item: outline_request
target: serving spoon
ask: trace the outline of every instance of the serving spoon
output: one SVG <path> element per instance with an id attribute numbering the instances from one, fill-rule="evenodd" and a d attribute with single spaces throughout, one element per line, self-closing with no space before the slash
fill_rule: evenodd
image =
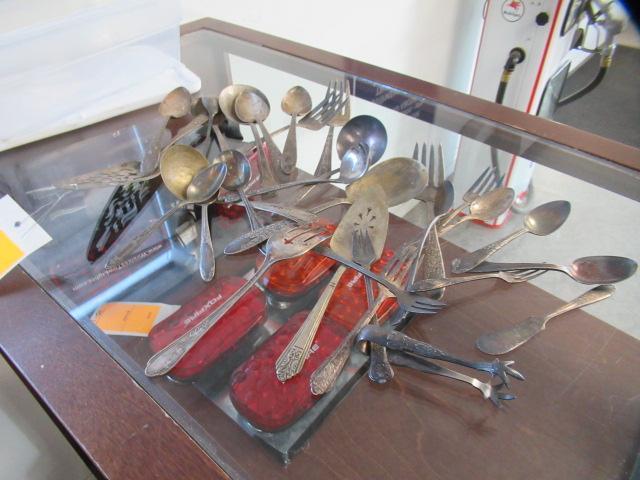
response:
<path id="1" fill-rule="evenodd" d="M 291 116 L 291 121 L 289 129 L 283 149 L 283 155 L 281 158 L 281 162 L 278 166 L 284 174 L 289 175 L 294 171 L 297 163 L 297 140 L 296 136 L 297 116 L 306 114 L 312 109 L 312 101 L 309 93 L 303 86 L 294 86 L 286 92 L 281 102 L 281 107 L 284 112 Z"/>

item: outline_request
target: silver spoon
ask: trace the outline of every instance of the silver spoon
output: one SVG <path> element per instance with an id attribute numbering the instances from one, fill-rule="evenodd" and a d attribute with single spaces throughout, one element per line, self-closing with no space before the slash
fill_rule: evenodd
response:
<path id="1" fill-rule="evenodd" d="M 288 133 L 284 144 L 283 153 L 279 167 L 282 172 L 288 175 L 294 171 L 297 161 L 297 141 L 296 136 L 297 116 L 306 114 L 312 109 L 312 101 L 309 93 L 303 86 L 295 86 L 287 91 L 281 102 L 281 107 L 284 112 L 291 116 L 291 121 Z"/>
<path id="2" fill-rule="evenodd" d="M 238 123 L 246 123 L 237 116 L 235 109 L 235 103 L 238 96 L 245 91 L 255 90 L 254 88 L 246 85 L 231 85 L 224 88 L 220 93 L 218 98 L 219 108 L 226 117 Z M 270 164 L 267 159 L 263 150 L 263 144 L 259 133 L 255 123 L 249 121 L 248 125 L 252 131 L 259 159 L 259 166 L 261 183 L 268 185 L 273 185 L 277 183 L 275 176 Z M 220 130 L 213 128 L 217 136 Z M 224 151 L 229 148 L 221 147 Z M 222 138 L 221 134 L 218 139 Z M 214 126 L 216 124 L 214 119 Z"/>
<path id="3" fill-rule="evenodd" d="M 257 124 L 265 141 L 269 153 L 269 157 L 267 163 L 272 173 L 274 172 L 274 167 L 283 163 L 283 156 L 263 123 L 270 113 L 270 105 L 265 95 L 255 88 L 249 87 L 235 97 L 234 108 L 237 117 L 243 123 L 251 125 Z"/>
<path id="4" fill-rule="evenodd" d="M 186 199 L 194 203 L 202 203 L 201 208 L 201 236 L 199 254 L 199 269 L 201 277 L 204 281 L 211 281 L 215 274 L 215 255 L 213 245 L 212 235 L 210 230 L 208 214 L 208 202 L 201 202 L 202 195 L 200 181 L 200 177 L 198 182 L 191 182 L 187 188 Z M 201 181 L 208 182 L 219 189 L 227 175 L 227 165 L 224 163 L 216 163 L 202 172 L 207 178 Z"/>
<path id="5" fill-rule="evenodd" d="M 244 191 L 244 187 L 249 181 L 251 177 L 251 168 L 246 156 L 237 150 L 224 150 L 214 161 L 214 163 L 221 162 L 225 163 L 228 169 L 226 178 L 222 186 L 226 189 L 236 191 L 240 197 L 245 209 L 251 229 L 252 230 L 262 227 L 262 223 L 258 218 L 252 205 L 248 199 Z"/>
<path id="6" fill-rule="evenodd" d="M 177 87 L 166 95 L 161 102 L 158 108 L 159 113 L 164 119 L 163 125 L 159 135 L 153 145 L 159 148 L 161 139 L 165 131 L 167 122 L 171 118 L 180 118 L 188 114 L 191 108 L 191 93 L 184 87 Z M 155 149 L 142 159 L 140 166 L 140 174 L 144 176 L 153 172 L 157 169 L 158 156 Z"/>
<path id="7" fill-rule="evenodd" d="M 571 209 L 571 205 L 568 201 L 560 200 L 546 203 L 537 207 L 527 214 L 523 219 L 524 227 L 516 231 L 504 238 L 463 256 L 452 261 L 452 272 L 457 274 L 468 272 L 513 240 L 526 233 L 532 233 L 539 236 L 549 235 L 561 227 L 568 217 Z"/>
<path id="8" fill-rule="evenodd" d="M 541 317 L 532 316 L 517 324 L 498 331 L 486 333 L 482 335 L 477 339 L 476 344 L 477 348 L 483 352 L 492 355 L 498 355 L 510 352 L 525 343 L 538 333 L 544 330 L 548 321 L 562 314 L 600 301 L 610 297 L 615 291 L 614 285 L 601 285 L 592 289 L 570 302 L 550 313 Z"/>
<path id="9" fill-rule="evenodd" d="M 627 279 L 637 271 L 637 263 L 631 258 L 615 256 L 589 256 L 574 260 L 569 266 L 547 263 L 501 263 L 485 262 L 473 269 L 473 273 L 519 270 L 552 270 L 564 273 L 580 283 L 587 284 L 611 284 Z"/>
<path id="10" fill-rule="evenodd" d="M 470 214 L 462 217 L 458 217 L 447 225 L 438 229 L 438 234 L 442 235 L 464 222 L 473 220 L 488 221 L 498 217 L 508 210 L 512 204 L 515 196 L 515 191 L 507 187 L 502 187 L 493 190 L 479 197 L 472 202 L 469 207 Z"/>
<path id="11" fill-rule="evenodd" d="M 134 238 L 111 258 L 107 264 L 107 268 L 116 266 L 137 250 L 153 231 L 177 211 L 190 204 L 207 202 L 214 196 L 219 189 L 224 179 L 223 170 L 214 165 L 208 166 L 206 160 L 202 154 L 193 148 L 183 145 L 174 145 L 164 152 L 160 161 L 160 172 L 165 185 L 180 201 Z M 212 180 L 210 169 L 216 170 L 220 175 Z M 187 199 L 187 189 L 193 185 L 191 199 Z"/>

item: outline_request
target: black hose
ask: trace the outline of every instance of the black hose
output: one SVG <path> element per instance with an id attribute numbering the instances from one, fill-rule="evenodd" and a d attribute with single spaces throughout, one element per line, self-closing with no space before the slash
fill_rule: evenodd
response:
<path id="1" fill-rule="evenodd" d="M 605 66 L 601 65 L 599 69 L 597 74 L 589 84 L 575 92 L 566 96 L 558 101 L 557 105 L 562 106 L 579 99 L 593 90 L 601 83 L 604 78 L 609 67 L 608 65 Z"/>

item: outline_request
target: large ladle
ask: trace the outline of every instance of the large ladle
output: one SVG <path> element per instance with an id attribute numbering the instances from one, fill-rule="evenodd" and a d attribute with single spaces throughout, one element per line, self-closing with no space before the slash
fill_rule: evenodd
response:
<path id="1" fill-rule="evenodd" d="M 297 116 L 306 114 L 312 109 L 312 101 L 309 93 L 303 86 L 294 86 L 287 91 L 281 102 L 281 107 L 284 112 L 291 116 L 291 121 L 289 129 L 283 149 L 283 155 L 281 158 L 281 162 L 278 166 L 284 174 L 289 175 L 294 172 L 297 162 L 297 140 L 296 136 Z"/>
<path id="2" fill-rule="evenodd" d="M 568 201 L 560 200 L 546 203 L 535 208 L 525 216 L 523 222 L 524 226 L 506 237 L 490 244 L 475 251 L 453 260 L 452 265 L 452 272 L 457 274 L 467 272 L 473 269 L 508 243 L 526 233 L 531 233 L 540 236 L 548 235 L 552 233 L 562 226 L 570 214 L 571 206 Z"/>
<path id="3" fill-rule="evenodd" d="M 210 165 L 201 153 L 191 147 L 183 145 L 175 145 L 164 151 L 160 161 L 160 173 L 164 183 L 171 193 L 181 200 L 175 205 L 134 238 L 124 247 L 115 254 L 107 264 L 108 268 L 116 266 L 137 250 L 142 243 L 150 236 L 152 232 L 171 216 L 179 210 L 190 204 L 197 203 L 204 203 L 210 201 L 222 184 L 226 175 L 226 169 L 216 165 Z M 192 185 L 192 194 L 190 199 L 187 198 L 187 190 Z"/>
<path id="4" fill-rule="evenodd" d="M 513 202 L 515 195 L 515 191 L 507 187 L 502 187 L 493 190 L 477 198 L 470 204 L 469 209 L 470 214 L 458 218 L 444 227 L 438 229 L 438 234 L 442 235 L 464 222 L 473 220 L 488 221 L 497 218 L 509 209 Z"/>

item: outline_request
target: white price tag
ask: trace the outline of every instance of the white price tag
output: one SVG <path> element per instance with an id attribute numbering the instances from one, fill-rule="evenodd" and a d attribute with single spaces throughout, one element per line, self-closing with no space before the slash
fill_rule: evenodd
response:
<path id="1" fill-rule="evenodd" d="M 18 264 L 24 258 L 50 241 L 51 237 L 7 194 L 0 199 L 0 279 Z"/>

